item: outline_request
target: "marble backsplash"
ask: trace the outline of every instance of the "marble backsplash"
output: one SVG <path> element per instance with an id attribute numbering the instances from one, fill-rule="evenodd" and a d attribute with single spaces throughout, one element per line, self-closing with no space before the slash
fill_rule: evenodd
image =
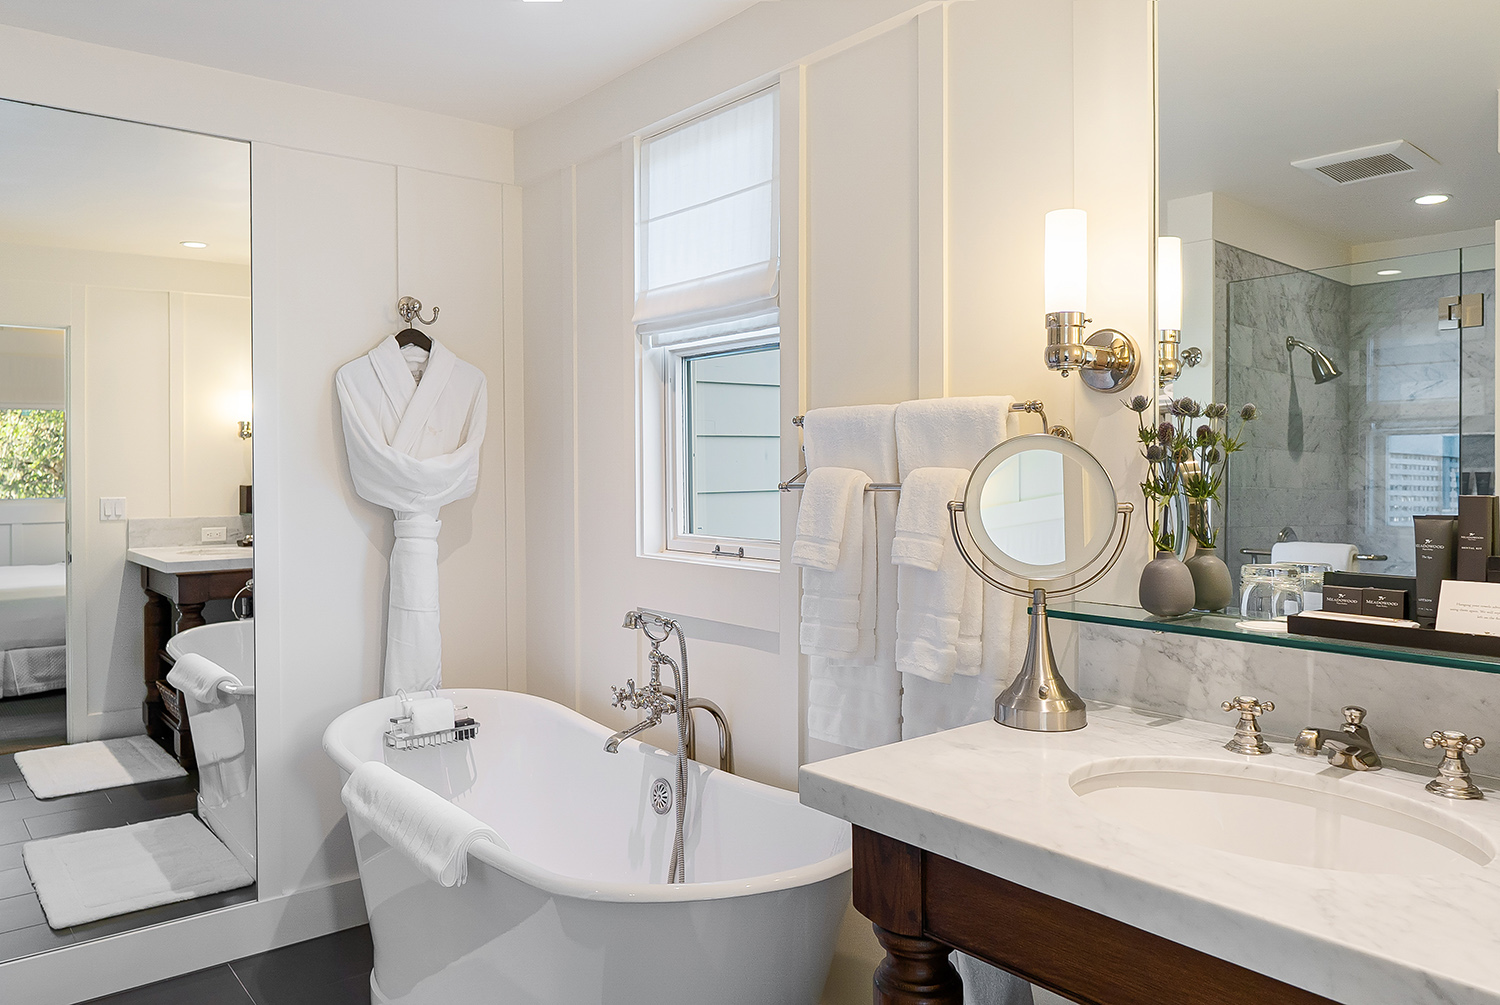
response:
<path id="1" fill-rule="evenodd" d="M 252 530 L 251 517 L 246 515 L 203 517 L 135 519 L 127 521 L 127 546 L 131 548 L 197 545 L 202 542 L 201 532 L 204 527 L 226 528 L 226 543 L 234 543 Z"/>
<path id="2" fill-rule="evenodd" d="M 1368 710 L 1367 723 L 1383 757 L 1435 766 L 1439 759 L 1422 747 L 1422 739 L 1436 729 L 1460 730 L 1473 735 L 1495 734 L 1500 712 L 1500 674 L 1382 660 L 1185 635 L 1085 624 L 1076 633 L 1078 690 L 1084 697 L 1178 717 L 1225 723 L 1225 740 L 1232 734 L 1236 716 L 1222 711 L 1220 702 L 1244 693 L 1275 702 L 1275 710 L 1262 718 L 1262 727 L 1271 739 L 1289 742 L 1306 725 L 1334 727 L 1342 723 L 1341 707 L 1356 704 Z M 1470 758 L 1475 772 L 1500 776 L 1500 745 Z"/>

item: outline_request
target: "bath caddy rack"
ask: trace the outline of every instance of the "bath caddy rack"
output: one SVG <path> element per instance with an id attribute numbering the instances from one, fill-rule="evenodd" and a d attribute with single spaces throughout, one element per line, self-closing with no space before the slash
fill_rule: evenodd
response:
<path id="1" fill-rule="evenodd" d="M 474 739 L 478 734 L 479 724 L 476 720 L 466 717 L 456 719 L 453 728 L 424 733 L 410 733 L 410 717 L 390 718 L 393 727 L 385 732 L 385 745 L 394 749 L 409 750 L 420 749 Z M 466 707 L 460 705 L 455 711 L 466 711 Z"/>

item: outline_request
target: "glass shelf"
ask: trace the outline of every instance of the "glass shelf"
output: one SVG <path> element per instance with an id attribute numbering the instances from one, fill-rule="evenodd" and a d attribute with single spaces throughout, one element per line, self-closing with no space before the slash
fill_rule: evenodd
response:
<path id="1" fill-rule="evenodd" d="M 1340 654 L 1375 659 L 1448 667 L 1500 674 L 1500 658 L 1302 635 L 1266 633 L 1237 627 L 1237 615 L 1195 612 L 1176 618 L 1157 617 L 1140 608 L 1078 600 L 1048 602 L 1048 616 L 1061 620 L 1222 639 L 1252 644 Z"/>

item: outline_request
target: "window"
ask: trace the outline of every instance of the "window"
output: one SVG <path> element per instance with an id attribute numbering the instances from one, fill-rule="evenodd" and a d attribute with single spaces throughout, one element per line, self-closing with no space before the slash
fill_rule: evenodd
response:
<path id="1" fill-rule="evenodd" d="M 779 227 L 775 92 L 772 88 L 641 141 L 638 168 L 635 324 L 644 348 L 642 422 L 660 422 L 661 477 L 644 476 L 643 484 L 660 486 L 660 499 L 643 499 L 648 540 L 661 536 L 661 550 L 769 560 L 779 557 L 780 352 L 778 319 Z"/>
<path id="2" fill-rule="evenodd" d="M 64 497 L 65 492 L 65 418 L 62 410 L 0 408 L 0 499 L 47 499 Z"/>
<path id="3" fill-rule="evenodd" d="M 1390 526 L 1412 526 L 1414 515 L 1457 512 L 1459 460 L 1458 455 L 1458 437 L 1453 434 L 1396 434 L 1387 436 L 1385 443 L 1386 476 L 1385 483 L 1386 523 Z"/>

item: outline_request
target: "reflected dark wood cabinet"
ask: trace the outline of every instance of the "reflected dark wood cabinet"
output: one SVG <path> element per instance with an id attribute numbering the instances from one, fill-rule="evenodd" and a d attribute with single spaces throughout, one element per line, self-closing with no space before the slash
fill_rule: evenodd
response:
<path id="1" fill-rule="evenodd" d="M 1083 1005 L 1338 1005 L 1327 999 L 1107 917 L 855 825 L 853 849 L 854 906 L 872 922 L 886 956 L 874 975 L 875 1005 L 963 1005 L 963 986 L 947 955 L 955 948 Z"/>
<path id="2" fill-rule="evenodd" d="M 142 566 L 142 586 L 147 596 L 144 612 L 144 677 L 146 696 L 142 706 L 142 717 L 148 734 L 172 754 L 185 769 L 194 770 L 195 762 L 190 731 L 181 693 L 165 681 L 174 661 L 166 651 L 166 644 L 177 633 L 206 624 L 203 614 L 204 606 L 211 600 L 231 600 L 246 584 L 253 574 L 247 569 L 209 572 L 167 573 Z"/>

